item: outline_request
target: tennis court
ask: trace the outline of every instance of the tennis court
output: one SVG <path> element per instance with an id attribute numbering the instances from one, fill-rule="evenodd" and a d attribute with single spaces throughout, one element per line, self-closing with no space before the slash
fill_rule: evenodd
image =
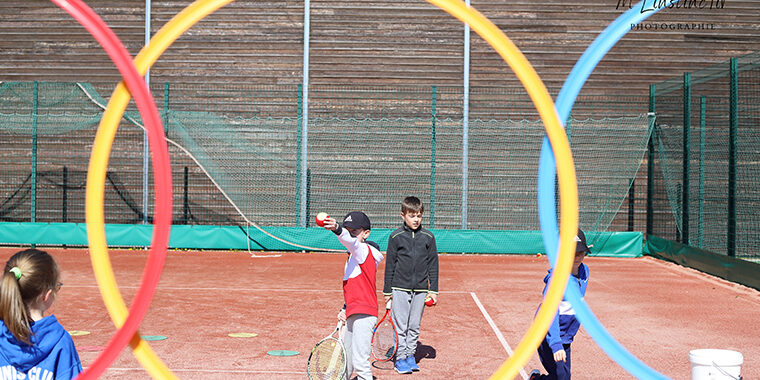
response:
<path id="1" fill-rule="evenodd" d="M 248 252 L 192 251 L 170 251 L 152 306 L 139 331 L 169 368 L 182 379 L 306 379 L 305 368 L 310 348 L 333 329 L 336 315 L 343 302 L 340 281 L 345 255 L 333 253 L 256 253 L 278 257 L 251 257 Z M 742 375 L 745 379 L 760 378 L 760 337 L 757 332 L 760 315 L 760 292 L 685 268 L 648 257 L 636 259 L 587 257 L 592 276 L 585 300 L 610 332 L 625 348 L 656 370 L 674 379 L 690 378 L 689 350 L 700 348 L 726 348 L 743 353 Z M 422 371 L 411 376 L 426 379 L 456 378 L 485 379 L 495 372 L 528 329 L 541 297 L 542 279 L 548 267 L 546 256 L 508 255 L 441 255 L 440 304 L 425 311 L 417 355 Z M 69 332 L 80 332 L 73 336 L 84 367 L 93 361 L 115 331 L 100 296 L 86 249 L 49 249 L 62 268 L 64 288 L 52 311 Z M 572 347 L 573 371 L 578 379 L 626 379 L 632 377 L 618 366 L 581 329 Z M 117 250 L 110 252 L 117 280 L 128 304 L 137 290 L 148 253 L 143 250 Z M 151 378 L 127 348 L 104 375 L 105 379 L 146 379 Z M 380 379 L 404 377 L 378 362 L 373 374 Z M 279 350 L 299 352 L 292 356 L 273 356 L 266 353 Z M 524 369 L 541 368 L 535 354 Z M 0 254 L 5 261 L 16 249 L 2 248 Z M 382 286 L 383 263 L 378 271 L 378 288 Z"/>
<path id="2" fill-rule="evenodd" d="M 125 348 L 116 361 L 98 359 L 117 335 L 94 275 L 87 248 L 156 246 L 172 248 L 147 316 L 133 311 L 121 337 L 128 338 L 139 324 L 141 336 L 175 374 L 184 379 L 304 379 L 310 348 L 331 331 L 343 300 L 340 281 L 345 255 L 331 251 L 332 233 L 310 227 L 315 212 L 361 209 L 373 216 L 373 238 L 379 242 L 398 224 L 398 202 L 406 193 L 424 196 L 426 226 L 435 231 L 439 252 L 468 252 L 441 255 L 440 305 L 426 309 L 417 359 L 424 379 L 489 378 L 521 342 L 539 305 L 548 261 L 532 252 L 557 251 L 546 240 L 557 215 L 545 206 L 562 204 L 560 225 L 594 232 L 599 256 L 587 258 L 592 276 L 585 299 L 610 333 L 637 358 L 672 379 L 689 377 L 691 349 L 722 348 L 743 353 L 743 378 L 760 378 L 760 290 L 758 198 L 758 87 L 757 3 L 740 1 L 728 7 L 670 0 L 653 7 L 618 1 L 615 7 L 594 2 L 463 2 L 458 0 L 309 2 L 202 0 L 191 2 L 93 2 L 94 10 L 80 0 L 27 1 L 8 0 L 0 27 L 6 64 L 0 79 L 0 240 L 3 260 L 22 246 L 81 247 L 50 249 L 62 268 L 64 287 L 52 312 L 71 333 L 85 368 L 108 368 L 102 378 L 149 378 L 150 367 Z M 654 378 L 621 368 L 613 349 L 581 330 L 573 346 L 574 372 L 579 379 Z M 117 278 L 127 301 L 153 292 L 139 285 L 151 254 L 138 248 L 110 252 Z M 377 378 L 399 378 L 388 363 L 374 363 Z M 525 361 L 519 377 L 541 366 L 535 354 Z M 546 161 L 538 153 L 547 137 L 556 156 Z M 644 240 L 644 252 L 686 267 L 639 255 Z M 557 173 L 558 185 L 542 180 Z M 378 272 L 378 289 L 382 288 L 383 263 Z M 105 224 L 102 238 L 93 224 Z M 126 84 L 107 96 L 122 78 Z M 93 185 L 106 186 L 101 198 Z"/>

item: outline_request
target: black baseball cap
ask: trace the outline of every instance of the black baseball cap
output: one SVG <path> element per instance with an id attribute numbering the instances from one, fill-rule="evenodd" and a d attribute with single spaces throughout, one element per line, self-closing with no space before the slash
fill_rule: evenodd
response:
<path id="1" fill-rule="evenodd" d="M 366 214 L 360 211 L 351 211 L 344 217 L 343 224 L 344 227 L 356 230 L 361 228 L 367 230 L 371 230 L 371 224 L 369 219 Z"/>
<path id="2" fill-rule="evenodd" d="M 590 251 L 590 247 L 592 246 L 587 245 L 586 239 L 585 235 L 581 229 L 578 229 L 578 233 L 576 237 L 575 236 L 576 248 L 576 253 L 578 252 L 582 252 L 591 253 Z"/>

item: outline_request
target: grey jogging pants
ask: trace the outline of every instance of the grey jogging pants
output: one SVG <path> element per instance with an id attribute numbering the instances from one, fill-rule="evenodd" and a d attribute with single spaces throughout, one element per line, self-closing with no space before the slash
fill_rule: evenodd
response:
<path id="1" fill-rule="evenodd" d="M 398 348 L 396 356 L 397 360 L 403 359 L 407 357 L 414 356 L 420 332 L 421 320 L 425 306 L 424 302 L 428 292 L 416 292 L 397 290 L 392 291 L 392 307 L 393 321 L 396 326 L 398 335 Z"/>

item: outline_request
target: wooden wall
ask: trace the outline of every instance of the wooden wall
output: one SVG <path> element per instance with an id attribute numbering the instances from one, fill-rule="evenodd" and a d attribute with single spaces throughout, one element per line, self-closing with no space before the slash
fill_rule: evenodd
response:
<path id="1" fill-rule="evenodd" d="M 316 0 L 311 2 L 310 83 L 350 85 L 372 84 L 462 86 L 463 24 L 424 1 L 398 0 L 344 0 L 334 1 Z M 151 70 L 151 81 L 266 84 L 301 84 L 303 56 L 303 2 L 294 0 L 233 2 L 206 18 L 181 37 Z M 646 21 L 654 29 L 630 31 L 611 51 L 592 74 L 585 88 L 593 93 L 620 94 L 647 94 L 648 85 L 739 55 L 760 50 L 760 0 L 724 1 L 722 9 L 677 8 L 661 10 Z M 5 0 L 0 5 L 0 81 L 87 81 L 111 87 L 119 76 L 105 54 L 83 28 L 50 2 L 39 0 Z M 621 0 L 559 2 L 543 1 L 472 0 L 472 6 L 491 19 L 521 49 L 551 90 L 559 87 L 582 52 L 605 27 L 629 7 Z M 89 2 L 119 36 L 134 56 L 144 43 L 144 1 L 97 0 Z M 479 36 L 471 34 L 471 86 L 521 86 L 506 65 Z M 152 0 L 152 28 L 154 33 L 191 1 Z M 708 29 L 685 30 L 680 27 L 700 24 Z M 703 0 L 707 6 L 718 1 Z M 679 2 L 698 5 L 701 1 Z M 662 25 L 675 26 L 662 31 Z"/>

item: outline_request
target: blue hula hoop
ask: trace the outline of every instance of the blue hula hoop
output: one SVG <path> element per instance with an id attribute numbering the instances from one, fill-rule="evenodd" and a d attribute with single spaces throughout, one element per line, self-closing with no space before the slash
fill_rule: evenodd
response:
<path id="1" fill-rule="evenodd" d="M 661 9 L 644 10 L 647 1 L 643 0 L 617 18 L 589 46 L 573 68 L 562 88 L 555 103 L 560 120 L 564 121 L 568 119 L 573 105 L 580 91 L 591 73 L 608 51 L 631 29 L 630 25 L 639 23 Z M 569 280 L 565 296 L 572 306 L 580 322 L 599 347 L 613 360 L 632 375 L 640 379 L 669 379 L 648 366 L 628 351 L 610 335 L 583 300 L 578 284 Z M 559 244 L 559 232 L 556 223 L 557 218 L 554 193 L 556 165 L 549 140 L 545 137 L 543 141 L 539 161 L 538 192 L 538 203 L 540 223 L 544 245 L 552 266 L 556 263 Z M 670 0 L 666 6 L 678 0 Z"/>

